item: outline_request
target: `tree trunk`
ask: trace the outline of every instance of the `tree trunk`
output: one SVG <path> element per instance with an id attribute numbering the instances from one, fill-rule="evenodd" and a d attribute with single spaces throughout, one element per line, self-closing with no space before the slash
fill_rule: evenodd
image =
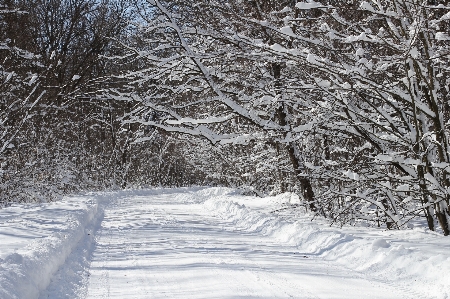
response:
<path id="1" fill-rule="evenodd" d="M 305 177 L 301 170 L 299 157 L 295 154 L 295 148 L 293 143 L 289 141 L 286 145 L 290 160 L 293 167 L 295 173 L 300 183 L 303 197 L 309 204 L 310 210 L 316 212 L 317 208 L 315 202 L 314 194 L 311 183 L 309 178 Z M 278 101 L 278 107 L 276 113 L 278 120 L 280 126 L 284 127 L 288 125 L 288 121 L 284 103 L 281 100 L 281 89 L 282 85 L 280 80 L 282 67 L 280 63 L 273 63 L 272 66 L 273 74 L 275 81 L 275 88 Z M 285 139 L 287 135 L 287 131 L 283 131 L 283 139 Z"/>
<path id="2" fill-rule="evenodd" d="M 435 205 L 436 212 L 436 216 L 445 236 L 448 236 L 450 233 L 449 213 L 448 208 L 445 201 L 444 202 L 440 202 Z"/>

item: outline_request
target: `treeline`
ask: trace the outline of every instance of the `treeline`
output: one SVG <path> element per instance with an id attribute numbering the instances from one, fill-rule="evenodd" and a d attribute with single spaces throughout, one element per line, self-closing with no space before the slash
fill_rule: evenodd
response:
<path id="1" fill-rule="evenodd" d="M 128 1 L 107 0 L 103 1 L 85 0 L 24 0 L 20 1 L 0 1 L 0 203 L 53 200 L 67 193 L 84 190 L 98 190 L 139 186 L 179 186 L 196 183 L 195 167 L 184 161 L 183 147 L 190 141 L 154 130 L 151 140 L 142 145 L 133 143 L 144 126 L 133 124 L 123 124 L 122 120 L 137 104 L 131 100 L 115 100 L 103 97 L 99 91 L 110 82 L 109 77 L 123 67 L 107 57 L 123 54 L 123 50 L 114 46 L 116 40 L 125 40 L 131 36 L 132 7 Z"/>
<path id="2" fill-rule="evenodd" d="M 449 193 L 449 108 L 450 8 L 439 1 L 278 1 L 264 0 L 236 1 L 75 1 L 4 1 L 1 17 L 0 55 L 3 62 L 0 66 L 1 118 L 2 200 L 15 200 L 27 192 L 47 197 L 43 190 L 58 190 L 63 193 L 82 187 L 86 189 L 151 185 L 183 186 L 193 184 L 228 185 L 261 195 L 290 191 L 300 195 L 306 208 L 337 223 L 363 223 L 395 229 L 410 226 L 412 222 L 423 219 L 430 229 L 450 234 Z"/>

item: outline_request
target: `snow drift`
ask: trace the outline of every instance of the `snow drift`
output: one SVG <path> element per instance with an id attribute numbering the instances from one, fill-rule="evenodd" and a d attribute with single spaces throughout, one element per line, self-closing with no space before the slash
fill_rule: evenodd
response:
<path id="1" fill-rule="evenodd" d="M 6 235 L 8 230 L 14 230 L 22 222 L 26 221 L 21 234 L 16 234 L 19 238 L 15 240 L 14 248 L 6 248 L 0 244 L 2 256 L 0 260 L 0 298 L 6 299 L 13 298 L 21 299 L 38 298 L 39 294 L 49 285 L 52 277 L 82 238 L 87 237 L 92 237 L 86 230 L 87 226 L 100 217 L 101 213 L 98 208 L 98 203 L 92 198 L 68 198 L 61 202 L 50 204 L 43 204 L 36 207 L 31 205 L 24 207 L 17 205 L 0 211 L 0 219 L 5 221 L 0 230 L 0 234 Z M 7 213 L 15 210 L 17 213 Z"/>
<path id="2" fill-rule="evenodd" d="M 237 196 L 233 190 L 221 189 L 209 189 L 201 192 L 205 208 L 215 215 L 233 223 L 238 229 L 250 232 L 262 234 L 275 239 L 279 242 L 297 246 L 299 254 L 319 256 L 326 260 L 337 263 L 368 276 L 402 286 L 414 291 L 423 298 L 450 298 L 450 278 L 447 273 L 450 268 L 450 258 L 448 254 L 450 247 L 450 238 L 441 235 L 421 228 L 390 231 L 372 228 L 345 226 L 341 228 L 332 227 L 323 219 L 316 219 L 311 222 L 312 216 L 295 208 L 295 213 L 287 219 L 271 212 L 283 205 L 287 207 L 299 199 L 290 194 L 283 194 L 276 197 L 256 198 Z"/>

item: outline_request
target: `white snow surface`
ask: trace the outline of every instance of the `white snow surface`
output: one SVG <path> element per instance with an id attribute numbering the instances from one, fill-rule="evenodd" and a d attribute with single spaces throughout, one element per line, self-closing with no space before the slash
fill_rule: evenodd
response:
<path id="1" fill-rule="evenodd" d="M 67 198 L 59 202 L 35 205 L 15 205 L 0 210 L 0 299 L 55 298 L 437 298 L 441 299 L 450 298 L 450 279 L 448 273 L 450 266 L 450 238 L 420 228 L 392 231 L 373 228 L 345 226 L 341 228 L 330 227 L 326 220 L 318 218 L 311 221 L 312 216 L 297 206 L 298 196 L 288 193 L 274 197 L 260 198 L 240 195 L 237 191 L 226 188 L 182 188 L 176 189 L 134 190 L 83 195 Z"/>

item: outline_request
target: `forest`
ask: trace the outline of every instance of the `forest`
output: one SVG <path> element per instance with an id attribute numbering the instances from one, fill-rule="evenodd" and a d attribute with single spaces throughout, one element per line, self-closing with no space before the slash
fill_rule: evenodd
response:
<path id="1" fill-rule="evenodd" d="M 427 229 L 450 235 L 450 77 L 450 7 L 445 1 L 421 0 L 232 0 L 0 0 L 0 206 L 21 203 L 52 201 L 76 192 L 132 188 L 201 186 L 228 186 L 260 197 L 287 192 L 296 193 L 301 199 L 301 206 L 333 225 L 356 224 L 393 229 L 407 229 L 412 221 L 420 221 Z"/>

